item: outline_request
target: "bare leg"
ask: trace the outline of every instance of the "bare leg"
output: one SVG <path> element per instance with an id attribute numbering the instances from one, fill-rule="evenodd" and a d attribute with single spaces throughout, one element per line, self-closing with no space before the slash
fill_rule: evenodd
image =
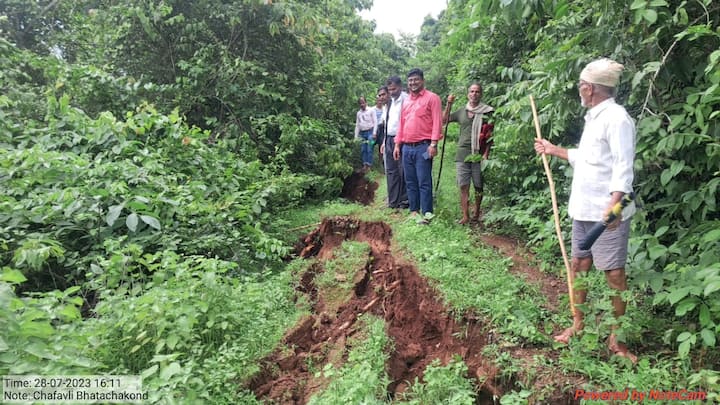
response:
<path id="1" fill-rule="evenodd" d="M 460 224 L 466 224 L 469 220 L 469 185 L 461 185 L 460 188 L 460 203 L 462 215 L 462 219 L 457 222 Z"/>
<path id="2" fill-rule="evenodd" d="M 561 334 L 554 336 L 554 340 L 561 343 L 567 344 L 572 336 L 583 330 L 583 314 L 577 306 L 586 303 L 587 291 L 575 288 L 574 289 L 574 302 L 576 306 L 574 311 L 573 320 L 573 325 L 562 332 Z M 592 257 L 582 258 L 573 257 L 571 263 L 571 278 L 574 282 L 579 272 L 585 273 L 589 270 L 592 264 Z"/>
<path id="3" fill-rule="evenodd" d="M 477 189 L 476 188 L 475 193 L 474 209 L 472 217 L 472 221 L 477 222 L 479 219 L 481 212 L 481 205 L 483 197 L 483 193 Z"/>
<path id="4" fill-rule="evenodd" d="M 608 284 L 611 288 L 617 291 L 617 294 L 611 298 L 615 317 L 618 318 L 625 314 L 626 307 L 626 303 L 622 300 L 621 293 L 627 290 L 626 274 L 624 268 L 606 271 L 605 273 Z M 637 363 L 637 357 L 629 351 L 625 344 L 617 341 L 617 338 L 614 332 L 617 327 L 618 326 L 614 325 L 608 340 L 608 347 L 616 355 L 630 359 L 632 363 Z"/>

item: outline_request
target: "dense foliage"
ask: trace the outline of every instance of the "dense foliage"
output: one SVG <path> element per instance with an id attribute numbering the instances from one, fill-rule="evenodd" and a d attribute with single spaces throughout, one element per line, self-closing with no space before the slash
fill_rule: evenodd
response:
<path id="1" fill-rule="evenodd" d="M 0 301 L 5 309 L 0 316 L 0 373 L 93 373 L 142 374 L 154 399 L 201 398 L 236 404 L 241 393 L 226 389 L 229 383 L 253 374 L 255 360 L 268 352 L 294 319 L 298 309 L 291 300 L 291 284 L 286 273 L 275 273 L 291 248 L 270 231 L 271 222 L 283 211 L 306 202 L 337 197 L 356 157 L 352 131 L 357 97 L 374 91 L 382 75 L 401 66 L 408 54 L 386 36 L 373 36 L 373 26 L 355 14 L 367 1 L 278 2 L 266 1 L 103 1 L 31 2 L 0 0 L 0 230 Z M 358 64 L 356 60 L 374 60 L 374 64 Z"/>

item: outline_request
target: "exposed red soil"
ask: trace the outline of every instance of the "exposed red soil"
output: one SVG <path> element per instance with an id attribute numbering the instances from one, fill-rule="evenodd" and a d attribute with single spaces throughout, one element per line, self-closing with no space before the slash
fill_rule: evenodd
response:
<path id="1" fill-rule="evenodd" d="M 357 202 L 363 205 L 369 205 L 374 201 L 375 192 L 379 186 L 377 182 L 371 181 L 367 178 L 362 170 L 357 170 L 352 173 L 344 182 L 343 188 L 341 192 L 341 197 L 345 198 L 351 201 Z"/>
<path id="2" fill-rule="evenodd" d="M 312 363 L 317 371 L 329 362 L 341 362 L 346 352 L 346 341 L 356 332 L 355 323 L 359 315 L 368 312 L 385 319 L 389 335 L 394 343 L 394 349 L 385 367 L 392 381 L 387 388 L 388 396 L 392 398 L 408 389 L 407 384 L 422 378 L 426 366 L 436 358 L 446 365 L 454 355 L 459 355 L 468 366 L 470 377 L 476 379 L 480 391 L 477 403 L 491 404 L 493 395 L 498 399 L 504 391 L 496 382 L 497 368 L 480 354 L 487 341 L 482 323 L 472 320 L 459 322 L 451 318 L 436 292 L 413 266 L 396 260 L 391 253 L 392 230 L 387 224 L 378 222 L 362 222 L 351 218 L 341 217 L 324 220 L 318 229 L 308 235 L 304 240 L 305 247 L 301 249 L 302 257 L 316 256 L 321 260 L 332 258 L 333 250 L 345 240 L 366 241 L 371 248 L 372 259 L 367 262 L 364 277 L 357 282 L 351 299 L 340 307 L 334 315 L 323 311 L 322 292 L 318 292 L 312 279 L 321 269 L 313 265 L 302 277 L 299 291 L 316 298 L 313 314 L 305 318 L 285 336 L 283 343 L 294 350 L 278 350 L 263 361 L 263 372 L 254 378 L 249 387 L 260 399 L 289 404 L 304 404 L 328 383 L 309 370 L 308 364 Z"/>
<path id="3" fill-rule="evenodd" d="M 391 381 L 387 388 L 388 398 L 398 398 L 416 378 L 422 381 L 425 368 L 436 358 L 446 365 L 453 356 L 460 356 L 469 368 L 468 377 L 475 379 L 478 390 L 477 404 L 492 404 L 506 392 L 517 389 L 519 382 L 539 393 L 543 403 L 574 404 L 571 393 L 563 393 L 563 387 L 579 387 L 586 381 L 581 376 L 564 374 L 555 368 L 537 367 L 536 355 L 557 360 L 560 353 L 532 347 L 504 347 L 501 351 L 508 352 L 523 369 L 510 375 L 497 368 L 493 359 L 484 358 L 481 352 L 493 337 L 481 319 L 469 314 L 457 321 L 450 316 L 439 295 L 413 266 L 394 257 L 391 250 L 392 229 L 386 224 L 379 222 L 364 222 L 348 217 L 337 217 L 323 220 L 319 227 L 304 238 L 296 247 L 301 257 L 318 259 L 300 277 L 297 293 L 306 295 L 312 304 L 312 312 L 287 333 L 283 341 L 284 345 L 262 361 L 262 371 L 247 385 L 259 399 L 273 403 L 304 404 L 315 394 L 325 389 L 329 381 L 315 373 L 329 363 L 339 368 L 346 359 L 350 348 L 348 342 L 357 332 L 356 321 L 362 313 L 371 313 L 384 319 L 394 348 L 385 367 Z M 348 301 L 340 305 L 326 305 L 325 298 L 314 282 L 315 277 L 324 271 L 322 263 L 333 258 L 334 252 L 346 239 L 367 242 L 371 250 L 366 266 L 355 279 L 354 290 Z M 558 295 L 567 291 L 564 279 L 541 271 L 533 265 L 532 255 L 511 238 L 495 235 L 482 235 L 480 239 L 514 261 L 511 272 L 522 276 L 530 283 L 537 285 L 548 299 L 547 309 L 558 311 Z M 355 180 L 362 190 L 369 183 L 363 175 Z"/>

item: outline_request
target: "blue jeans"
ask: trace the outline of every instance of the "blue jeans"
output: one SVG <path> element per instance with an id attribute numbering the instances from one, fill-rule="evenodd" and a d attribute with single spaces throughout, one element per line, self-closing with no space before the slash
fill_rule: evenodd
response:
<path id="1" fill-rule="evenodd" d="M 406 144 L 402 146 L 402 160 L 410 212 L 418 211 L 422 214 L 433 212 L 432 189 L 432 158 L 427 159 L 422 155 L 426 155 L 430 143 L 425 143 L 414 146 L 411 146 Z"/>
<path id="2" fill-rule="evenodd" d="M 373 130 L 372 129 L 365 131 L 359 131 L 360 136 L 363 141 L 361 145 L 361 157 L 364 165 L 372 165 L 373 161 L 373 146 L 368 142 L 372 140 L 372 136 Z"/>

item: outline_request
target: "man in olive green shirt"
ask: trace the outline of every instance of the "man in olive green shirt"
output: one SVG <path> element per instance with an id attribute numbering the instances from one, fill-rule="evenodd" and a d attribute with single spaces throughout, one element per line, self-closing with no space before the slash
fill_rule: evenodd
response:
<path id="1" fill-rule="evenodd" d="M 444 113 L 443 122 L 457 122 L 460 126 L 460 134 L 457 146 L 456 158 L 457 182 L 460 188 L 460 201 L 462 217 L 457 223 L 464 224 L 470 222 L 469 207 L 469 191 L 471 179 L 474 186 L 475 192 L 474 210 L 472 216 L 472 221 L 478 221 L 480 214 L 480 207 L 483 195 L 483 181 L 481 169 L 481 161 L 488 158 L 489 153 L 492 142 L 491 137 L 492 125 L 487 122 L 488 115 L 494 111 L 493 107 L 481 102 L 482 94 L 482 88 L 480 84 L 474 83 L 468 87 L 468 102 L 464 108 L 457 110 L 448 116 L 448 112 L 455 100 L 455 96 L 451 94 L 447 98 L 448 107 Z"/>

